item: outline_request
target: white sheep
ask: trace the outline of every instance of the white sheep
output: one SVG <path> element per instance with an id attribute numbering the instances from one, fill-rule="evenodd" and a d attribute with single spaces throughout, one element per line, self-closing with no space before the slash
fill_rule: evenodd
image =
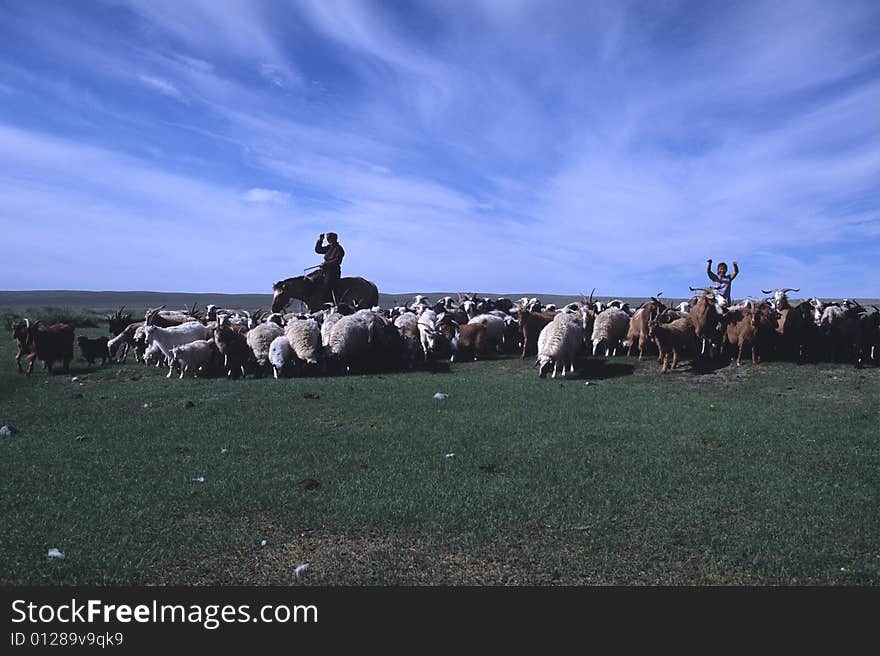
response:
<path id="1" fill-rule="evenodd" d="M 266 367 L 269 362 L 269 348 L 272 342 L 275 338 L 284 334 L 283 328 L 273 321 L 267 321 L 256 326 L 248 331 L 246 335 L 246 341 L 254 355 L 259 367 Z"/>
<path id="2" fill-rule="evenodd" d="M 331 334 L 335 325 L 344 315 L 336 311 L 326 310 L 324 313 L 324 318 L 321 324 L 321 332 L 322 344 L 325 348 L 329 347 Z"/>
<path id="3" fill-rule="evenodd" d="M 170 378 L 173 372 L 172 348 L 200 340 L 210 339 L 211 335 L 205 326 L 198 322 L 193 321 L 166 328 L 148 324 L 144 329 L 146 345 L 157 344 L 169 365 L 168 377 Z"/>
<path id="4" fill-rule="evenodd" d="M 322 326 L 313 318 L 295 319 L 289 323 L 285 331 L 285 335 L 296 358 L 308 364 L 317 364 L 322 346 Z"/>
<path id="5" fill-rule="evenodd" d="M 608 307 L 595 317 L 591 339 L 593 347 L 593 355 L 599 356 L 600 348 L 604 347 L 606 357 L 612 354 L 616 355 L 626 337 L 629 328 L 630 318 L 626 311 L 613 307 Z"/>
<path id="6" fill-rule="evenodd" d="M 194 376 L 201 372 L 208 370 L 215 355 L 216 349 L 213 340 L 197 340 L 181 346 L 171 348 L 172 369 L 176 364 L 180 369 L 180 378 L 183 379 L 186 373 L 192 369 Z"/>
<path id="7" fill-rule="evenodd" d="M 271 343 L 268 356 L 269 362 L 273 368 L 274 377 L 277 379 L 281 376 L 285 376 L 289 373 L 291 368 L 295 361 L 296 357 L 294 350 L 289 341 L 287 335 L 277 336 Z"/>
<path id="8" fill-rule="evenodd" d="M 353 366 L 363 361 L 368 354 L 370 330 L 364 315 L 354 314 L 345 316 L 335 322 L 330 337 L 328 348 L 330 355 L 341 363 L 347 371 L 351 371 Z"/>
<path id="9" fill-rule="evenodd" d="M 574 373 L 574 361 L 583 344 L 583 330 L 581 321 L 574 315 L 568 315 L 560 314 L 544 327 L 541 331 L 538 338 L 538 353 L 536 364 L 539 368 L 539 376 L 543 379 L 552 368 L 552 377 L 556 378 L 556 373 L 561 370 L 561 375 L 565 376 L 567 371 Z"/>

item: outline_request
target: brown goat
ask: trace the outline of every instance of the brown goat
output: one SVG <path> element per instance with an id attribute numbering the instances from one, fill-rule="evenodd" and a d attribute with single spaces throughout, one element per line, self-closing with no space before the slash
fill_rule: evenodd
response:
<path id="1" fill-rule="evenodd" d="M 537 354 L 537 345 L 538 337 L 541 331 L 555 316 L 556 312 L 537 312 L 524 309 L 518 309 L 518 322 L 522 339 L 522 346 L 521 359 L 525 359 L 529 354 Z"/>
<path id="2" fill-rule="evenodd" d="M 715 293 L 712 289 L 703 287 L 690 287 L 691 291 L 703 291 L 702 295 L 698 297 L 696 302 L 689 312 L 688 316 L 694 328 L 695 334 L 702 341 L 701 354 L 705 354 L 708 350 L 711 357 L 711 350 L 712 340 L 715 335 L 720 316 L 716 307 Z"/>
<path id="3" fill-rule="evenodd" d="M 729 311 L 720 319 L 720 327 L 723 337 L 723 343 L 729 344 L 737 349 L 736 365 L 741 366 L 743 355 L 746 349 L 751 349 L 753 364 L 759 364 L 760 356 L 757 341 L 759 315 L 749 307 Z"/>
<path id="4" fill-rule="evenodd" d="M 655 317 L 648 322 L 648 336 L 657 344 L 662 362 L 661 373 L 666 373 L 670 367 L 669 365 L 670 353 L 672 357 L 671 369 L 676 368 L 680 354 L 696 351 L 697 347 L 697 339 L 694 327 L 689 318 L 680 318 L 668 323 L 662 323 Z"/>
<path id="5" fill-rule="evenodd" d="M 652 297 L 650 301 L 646 302 L 643 306 L 636 310 L 631 320 L 627 335 L 628 347 L 627 355 L 632 357 L 634 348 L 638 345 L 639 355 L 639 361 L 642 361 L 646 348 L 650 342 L 648 335 L 648 324 L 651 317 L 663 312 L 667 307 L 656 297 Z"/>
<path id="6" fill-rule="evenodd" d="M 461 354 L 473 354 L 474 361 L 480 356 L 485 356 L 488 352 L 489 344 L 487 322 L 485 319 L 483 322 L 474 324 L 464 324 L 457 327 L 456 333 L 453 337 L 448 339 L 452 349 L 452 353 L 451 360 L 461 359 Z"/>
<path id="7" fill-rule="evenodd" d="M 44 326 L 38 321 L 28 327 L 28 346 L 32 351 L 25 357 L 28 361 L 27 376 L 32 373 L 35 360 L 40 359 L 46 366 L 47 370 L 51 373 L 54 361 L 58 360 L 62 361 L 65 372 L 69 372 L 69 363 L 73 359 L 74 337 L 74 327 L 70 325 L 61 323 Z"/>

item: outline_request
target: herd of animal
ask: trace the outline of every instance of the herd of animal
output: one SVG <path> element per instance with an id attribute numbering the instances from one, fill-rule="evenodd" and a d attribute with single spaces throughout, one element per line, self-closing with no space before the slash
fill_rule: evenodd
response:
<path id="1" fill-rule="evenodd" d="M 21 373 L 23 357 L 30 375 L 37 359 L 50 371 L 57 361 L 68 371 L 76 342 L 87 363 L 125 362 L 130 354 L 140 363 L 168 367 L 168 375 L 237 378 L 273 374 L 275 378 L 333 372 L 385 372 L 517 353 L 524 359 L 534 355 L 540 377 L 571 374 L 585 356 L 657 356 L 662 374 L 677 367 L 680 358 L 716 358 L 727 352 L 740 365 L 748 353 L 756 365 L 762 358 L 847 361 L 860 367 L 880 359 L 880 310 L 848 299 L 827 303 L 813 297 L 791 305 L 787 295 L 791 288 L 764 290 L 770 297 L 728 304 L 710 288 L 690 288 L 697 293 L 690 300 L 668 308 L 659 294 L 635 309 L 619 299 L 604 303 L 589 298 L 560 308 L 543 304 L 536 298 L 492 299 L 460 294 L 456 300 L 448 296 L 434 302 L 419 295 L 412 302 L 390 308 L 359 308 L 337 305 L 311 313 L 264 314 L 208 305 L 203 314 L 194 307 L 178 311 L 151 307 L 140 320 L 120 309 L 108 317 L 109 337 L 75 337 L 73 326 L 61 323 L 46 325 L 26 319 L 13 323 L 12 330 L 17 347 L 16 362 Z"/>

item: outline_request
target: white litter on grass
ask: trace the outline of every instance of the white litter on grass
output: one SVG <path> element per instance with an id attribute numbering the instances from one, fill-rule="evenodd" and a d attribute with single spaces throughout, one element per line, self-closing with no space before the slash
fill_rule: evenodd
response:
<path id="1" fill-rule="evenodd" d="M 585 384 L 586 385 L 590 385 L 590 381 L 586 381 Z"/>
<path id="2" fill-rule="evenodd" d="M 265 539 L 263 539 L 260 544 L 261 547 L 265 547 L 267 544 L 267 540 Z"/>
<path id="3" fill-rule="evenodd" d="M 205 482 L 205 478 L 204 476 L 200 476 L 192 479 L 193 482 L 203 483 Z"/>
<path id="4" fill-rule="evenodd" d="M 447 458 L 451 458 L 455 456 L 455 453 L 448 453 L 443 457 Z"/>
<path id="5" fill-rule="evenodd" d="M 0 429 L 0 436 L 10 436 L 14 434 L 15 430 L 14 428 L 8 425 L 3 425 Z"/>
<path id="6" fill-rule="evenodd" d="M 73 382 L 76 382 L 80 379 L 76 376 L 75 376 L 70 379 L 72 383 Z"/>
<path id="7" fill-rule="evenodd" d="M 449 395 L 444 393 L 438 392 L 433 395 L 433 399 L 439 400 L 443 400 L 447 399 Z"/>
<path id="8" fill-rule="evenodd" d="M 65 556 L 61 551 L 56 548 L 51 548 L 53 549 L 49 549 L 47 556 L 49 558 L 63 559 Z"/>
<path id="9" fill-rule="evenodd" d="M 228 452 L 228 450 L 227 448 L 223 448 L 220 450 L 220 454 L 224 454 Z"/>
<path id="10" fill-rule="evenodd" d="M 150 408 L 150 404 L 148 403 L 144 403 L 143 406 L 145 408 Z"/>
<path id="11" fill-rule="evenodd" d="M 294 570 L 295 575 L 298 577 L 304 572 L 308 570 L 310 565 L 309 563 L 305 563 L 295 567 Z"/>

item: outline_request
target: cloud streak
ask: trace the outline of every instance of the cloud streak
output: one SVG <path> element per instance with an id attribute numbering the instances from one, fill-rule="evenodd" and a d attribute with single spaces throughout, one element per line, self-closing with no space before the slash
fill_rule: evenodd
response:
<path id="1" fill-rule="evenodd" d="M 35 5 L 6 7 L 3 102 L 0 108 L 0 181 L 7 203 L 0 216 L 5 233 L 16 241 L 34 238 L 49 242 L 67 214 L 96 233 L 53 250 L 55 265 L 19 274 L 11 286 L 96 287 L 105 279 L 127 287 L 225 291 L 265 291 L 272 281 L 315 263 L 312 245 L 317 232 L 338 231 L 347 252 L 346 271 L 375 279 L 386 291 L 443 288 L 576 293 L 595 286 L 612 294 L 686 294 L 687 285 L 703 281 L 705 258 L 738 260 L 743 270 L 734 293 L 745 296 L 767 286 L 792 285 L 816 295 L 880 296 L 880 276 L 862 263 L 880 256 L 880 82 L 880 12 L 875 3 L 678 3 L 635 7 L 615 2 L 582 5 L 484 0 L 464 6 L 421 3 L 398 6 L 375 2 L 128 2 L 105 5 L 93 16 L 64 16 L 73 9 Z M 119 234 L 131 235 L 136 258 L 160 255 L 164 266 L 149 272 L 119 256 L 97 263 L 88 253 L 95 242 L 112 252 Z M 189 262 L 217 253 L 239 267 L 207 273 Z M 63 29 L 69 19 L 84 27 L 77 42 Z"/>

